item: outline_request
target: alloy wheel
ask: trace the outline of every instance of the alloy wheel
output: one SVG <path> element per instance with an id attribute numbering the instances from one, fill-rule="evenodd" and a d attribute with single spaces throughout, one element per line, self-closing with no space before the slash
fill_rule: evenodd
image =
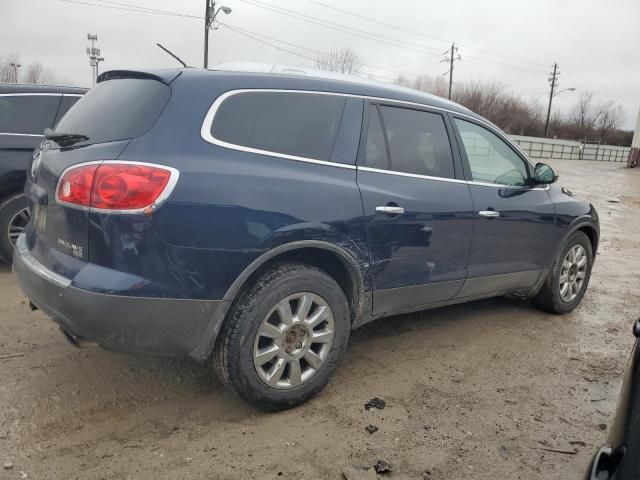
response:
<path id="1" fill-rule="evenodd" d="M 272 388 L 285 390 L 295 388 L 309 381 L 323 365 L 329 355 L 334 339 L 335 325 L 332 311 L 327 302 L 320 296 L 310 292 L 300 292 L 282 299 L 265 317 L 260 325 L 254 342 L 253 359 L 256 371 L 263 382 Z"/>
<path id="2" fill-rule="evenodd" d="M 9 241 L 11 245 L 15 246 L 17 240 L 20 234 L 23 233 L 27 225 L 30 221 L 30 213 L 28 208 L 24 208 L 16 213 L 11 219 L 8 225 L 8 229 L 7 233 Z"/>
<path id="3" fill-rule="evenodd" d="M 574 300 L 578 295 L 582 289 L 586 278 L 588 263 L 586 251 L 582 245 L 574 245 L 567 253 L 561 267 L 559 281 L 559 285 L 560 295 L 563 301 L 568 303 Z"/>

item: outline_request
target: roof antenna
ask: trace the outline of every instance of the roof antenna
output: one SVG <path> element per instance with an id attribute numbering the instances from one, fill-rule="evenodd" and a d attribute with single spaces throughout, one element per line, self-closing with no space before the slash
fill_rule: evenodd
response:
<path id="1" fill-rule="evenodd" d="M 186 68 L 188 68 L 188 65 L 181 59 L 176 55 L 159 43 L 156 43 L 157 46 L 170 55 L 180 63 Z"/>

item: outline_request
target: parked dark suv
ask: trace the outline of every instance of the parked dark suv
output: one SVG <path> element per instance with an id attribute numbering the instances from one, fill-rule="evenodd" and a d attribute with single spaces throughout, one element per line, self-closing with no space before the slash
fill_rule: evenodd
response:
<path id="1" fill-rule="evenodd" d="M 0 261 L 10 262 L 15 242 L 29 220 L 28 201 L 23 193 L 27 170 L 31 162 L 33 149 L 41 142 L 44 128 L 52 128 L 87 89 L 34 85 L 0 84 Z"/>
<path id="2" fill-rule="evenodd" d="M 98 85 L 73 107 L 37 151 L 26 187 L 33 211 L 32 222 L 17 243 L 13 270 L 32 303 L 50 315 L 74 342 L 89 340 L 116 351 L 188 356 L 214 364 L 224 382 L 249 403 L 265 409 L 287 408 L 307 400 L 324 386 L 347 345 L 350 330 L 375 318 L 510 293 L 525 295 L 549 311 L 563 313 L 573 310 L 585 294 L 598 242 L 599 228 L 595 208 L 553 184 L 556 178 L 550 166 L 533 164 L 498 128 L 460 105 L 415 91 L 360 82 L 290 75 L 239 73 L 188 69 L 156 71 L 113 71 L 102 74 Z"/>

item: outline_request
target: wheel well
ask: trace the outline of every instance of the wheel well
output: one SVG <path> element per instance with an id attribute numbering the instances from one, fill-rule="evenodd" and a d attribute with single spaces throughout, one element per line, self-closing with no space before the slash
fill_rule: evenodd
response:
<path id="1" fill-rule="evenodd" d="M 594 258 L 595 256 L 597 251 L 598 243 L 598 237 L 596 232 L 593 228 L 588 226 L 586 226 L 579 228 L 578 231 L 581 231 L 586 234 L 590 241 L 592 247 L 592 251 Z"/>
<path id="2" fill-rule="evenodd" d="M 268 260 L 252 273 L 243 284 L 243 289 L 266 271 L 272 268 L 277 264 L 295 262 L 310 265 L 322 270 L 334 279 L 342 289 L 346 297 L 349 304 L 351 321 L 353 322 L 357 315 L 360 298 L 360 286 L 357 275 L 353 267 L 348 265 L 346 260 L 342 259 L 338 254 L 332 252 L 321 248 L 311 247 L 303 247 L 284 252 Z"/>

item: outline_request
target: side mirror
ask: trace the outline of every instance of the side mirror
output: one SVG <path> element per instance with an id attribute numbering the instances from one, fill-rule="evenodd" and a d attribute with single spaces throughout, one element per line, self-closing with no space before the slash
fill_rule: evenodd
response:
<path id="1" fill-rule="evenodd" d="M 533 179 L 534 179 L 535 184 L 548 184 L 553 183 L 559 179 L 557 175 L 551 167 L 543 163 L 537 163 L 535 166 Z"/>

